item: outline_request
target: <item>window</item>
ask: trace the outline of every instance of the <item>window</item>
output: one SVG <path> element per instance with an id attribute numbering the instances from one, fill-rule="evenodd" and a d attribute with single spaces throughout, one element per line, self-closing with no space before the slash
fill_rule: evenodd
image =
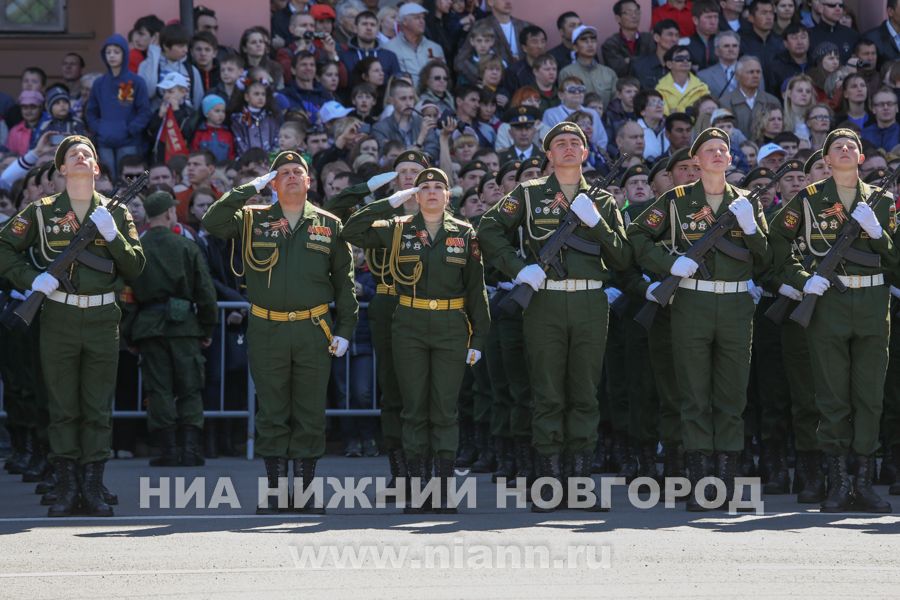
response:
<path id="1" fill-rule="evenodd" d="M 65 7 L 65 0 L 0 0 L 0 32 L 14 33 L 29 32 L 61 32 L 66 30 Z"/>

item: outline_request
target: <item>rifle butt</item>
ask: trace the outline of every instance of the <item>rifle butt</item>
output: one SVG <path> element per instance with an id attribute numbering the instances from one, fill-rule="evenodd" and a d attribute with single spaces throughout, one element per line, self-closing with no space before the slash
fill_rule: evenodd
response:
<path id="1" fill-rule="evenodd" d="M 641 308 L 634 317 L 634 321 L 639 324 L 649 333 L 660 305 L 651 301 L 647 301 Z"/>
<path id="2" fill-rule="evenodd" d="M 804 328 L 807 328 L 810 322 L 815 309 L 818 298 L 818 296 L 814 294 L 807 294 L 794 310 L 790 313 L 790 319 L 794 321 Z"/>
<path id="3" fill-rule="evenodd" d="M 779 296 L 769 307 L 763 315 L 777 325 L 781 325 L 788 314 L 790 308 L 793 301 L 789 298 L 785 296 Z"/>
<path id="4" fill-rule="evenodd" d="M 12 312 L 13 315 L 23 322 L 26 327 L 32 323 L 36 316 L 46 296 L 40 292 L 33 292 L 15 309 Z"/>

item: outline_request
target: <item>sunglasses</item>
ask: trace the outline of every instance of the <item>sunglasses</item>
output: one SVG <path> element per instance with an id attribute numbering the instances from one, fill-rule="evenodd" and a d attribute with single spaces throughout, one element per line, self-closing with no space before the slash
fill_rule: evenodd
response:
<path id="1" fill-rule="evenodd" d="M 576 85 L 574 86 L 567 86 L 565 89 L 566 92 L 570 94 L 582 94 L 586 92 L 586 86 Z"/>
<path id="2" fill-rule="evenodd" d="M 684 55 L 680 55 L 682 56 L 677 56 L 672 58 L 671 61 L 674 62 L 680 63 L 687 62 L 691 62 L 691 60 L 690 56 Z"/>
<path id="3" fill-rule="evenodd" d="M 836 3 L 828 3 L 822 2 L 821 4 L 826 7 L 834 9 L 837 8 L 844 8 L 844 4 L 840 2 Z"/>

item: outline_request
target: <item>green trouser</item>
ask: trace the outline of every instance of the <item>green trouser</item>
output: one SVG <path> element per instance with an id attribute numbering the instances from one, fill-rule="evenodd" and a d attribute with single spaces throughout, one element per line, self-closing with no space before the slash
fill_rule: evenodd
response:
<path id="1" fill-rule="evenodd" d="M 473 411 L 473 420 L 476 424 L 480 423 L 484 423 L 491 427 L 493 423 L 493 385 L 492 376 L 489 372 L 487 363 L 484 359 L 471 368 L 474 379 L 472 393 Z M 502 381 L 497 383 L 502 386 Z"/>
<path id="2" fill-rule="evenodd" d="M 656 388 L 653 370 L 647 368 L 649 364 L 649 348 L 647 331 L 632 318 L 637 309 L 627 311 L 623 321 L 623 331 L 625 339 L 625 369 L 628 392 L 628 410 L 629 420 L 628 431 L 632 440 L 643 445 L 656 444 L 659 439 L 659 398 Z M 635 306 L 636 302 L 631 302 L 629 306 Z"/>
<path id="3" fill-rule="evenodd" d="M 475 378 L 473 369 L 465 369 L 458 399 L 458 406 L 459 418 L 473 420 L 474 394 Z"/>
<path id="4" fill-rule="evenodd" d="M 784 367 L 790 393 L 790 398 L 795 450 L 800 451 L 813 451 L 820 450 L 816 433 L 819 423 L 819 412 L 816 405 L 815 384 L 813 378 L 806 330 L 790 319 L 785 319 L 781 326 L 783 359 Z"/>
<path id="5" fill-rule="evenodd" d="M 111 419 L 112 402 L 114 397 L 119 349 L 119 332 L 117 327 L 122 313 L 116 304 L 84 309 L 48 300 L 44 302 L 41 314 L 40 349 L 41 363 L 47 391 L 50 423 L 48 433 L 52 458 L 64 458 L 78 461 L 83 464 L 109 459 L 112 426 Z"/>
<path id="6" fill-rule="evenodd" d="M 683 400 L 682 411 L 682 430 L 685 451 L 700 451 L 705 453 L 742 451 L 744 444 L 744 425 L 742 416 L 746 403 L 747 387 L 749 383 L 753 316 L 755 306 L 749 293 L 718 294 L 679 288 L 671 306 L 672 339 L 677 345 L 674 360 L 676 373 Z"/>
<path id="7" fill-rule="evenodd" d="M 403 365 L 403 376 L 399 381 L 403 404 L 403 448 L 408 458 L 420 459 L 432 452 L 435 458 L 455 459 L 458 443 L 458 426 L 457 401 L 466 366 L 466 352 L 469 339 L 468 319 L 462 310 L 423 310 L 398 305 L 393 322 L 393 356 L 395 364 Z"/>
<path id="8" fill-rule="evenodd" d="M 168 338 L 156 337 L 139 340 L 143 386 L 148 409 L 148 428 L 150 432 L 173 429 L 179 426 L 203 427 L 203 407 L 202 392 L 204 384 L 205 362 L 197 337 L 178 337 Z"/>
<path id="9" fill-rule="evenodd" d="M 628 380 L 626 370 L 626 349 L 625 320 L 614 313 L 609 315 L 607 340 L 604 363 L 606 404 L 612 429 L 615 433 L 627 434 L 629 429 Z"/>
<path id="10" fill-rule="evenodd" d="M 510 437 L 510 414 L 513 401 L 510 394 L 510 388 L 506 373 L 501 346 L 501 336 L 499 322 L 494 318 L 492 320 L 484 354 L 483 368 L 479 371 L 485 375 L 488 388 L 491 392 L 488 417 L 490 422 L 491 435 L 497 437 Z M 476 395 L 475 419 L 476 423 L 483 421 L 478 399 Z M 478 375 L 480 363 L 475 366 L 477 387 L 481 389 L 481 380 Z"/>
<path id="11" fill-rule="evenodd" d="M 497 323 L 500 329 L 500 348 L 502 355 L 503 365 L 507 380 L 512 403 L 510 410 L 509 425 L 510 433 L 515 439 L 530 442 L 532 434 L 531 399 L 531 390 L 528 377 L 529 370 L 526 363 L 523 329 L 523 322 L 521 314 L 510 315 L 501 312 L 492 323 Z"/>
<path id="12" fill-rule="evenodd" d="M 322 457 L 325 450 L 325 415 L 327 392 L 332 360 L 328 350 L 329 343 L 323 330 L 310 319 L 287 322 L 269 321 L 251 314 L 247 334 L 250 368 L 258 397 L 256 453 L 263 457 L 280 457 L 294 459 Z M 330 314 L 321 317 L 333 329 Z"/>
<path id="13" fill-rule="evenodd" d="M 784 363 L 781 327 L 763 315 L 777 298 L 763 297 L 757 307 L 754 317 L 753 344 L 753 368 L 752 375 L 760 410 L 760 439 L 764 442 L 773 442 L 786 443 L 789 438 L 791 422 L 791 396 Z"/>
<path id="14" fill-rule="evenodd" d="M 35 409 L 35 397 L 33 381 L 29 381 L 31 370 L 30 330 L 18 329 L 2 329 L 2 334 L 7 353 L 2 366 L 2 374 L 4 386 L 4 406 L 7 413 L 8 424 L 12 427 L 32 429 L 37 426 L 37 415 Z"/>
<path id="15" fill-rule="evenodd" d="M 369 305 L 368 316 L 375 355 L 378 387 L 381 393 L 381 424 L 384 450 L 398 449 L 402 447 L 402 427 L 400 415 L 403 405 L 393 359 L 391 325 L 394 312 L 398 304 L 398 297 L 379 293 L 374 296 Z"/>
<path id="16" fill-rule="evenodd" d="M 524 332 L 533 400 L 532 420 L 533 446 L 542 456 L 564 452 L 593 452 L 598 438 L 599 410 L 597 399 L 597 391 L 602 375 L 609 311 L 607 298 L 602 289 L 572 292 L 543 290 L 536 293 L 524 314 Z"/>
<path id="17" fill-rule="evenodd" d="M 883 418 L 881 430 L 885 447 L 889 448 L 900 444 L 900 322 L 897 322 L 897 317 L 892 317 L 893 322 L 891 327 L 889 360 L 885 385 Z"/>
<path id="18" fill-rule="evenodd" d="M 682 442 L 682 436 L 681 412 L 683 404 L 675 373 L 672 342 L 671 319 L 671 311 L 667 308 L 658 308 L 648 338 L 651 369 L 654 375 L 659 402 L 659 438 L 665 444 L 677 444 Z"/>
<path id="19" fill-rule="evenodd" d="M 807 331 L 813 373 L 816 389 L 816 402 L 820 412 L 818 438 L 822 451 L 830 455 L 846 454 L 851 449 L 858 454 L 866 456 L 877 451 L 887 363 L 890 329 L 889 310 L 889 289 L 886 285 L 867 288 L 848 289 L 844 294 L 829 289 L 819 300 Z"/>

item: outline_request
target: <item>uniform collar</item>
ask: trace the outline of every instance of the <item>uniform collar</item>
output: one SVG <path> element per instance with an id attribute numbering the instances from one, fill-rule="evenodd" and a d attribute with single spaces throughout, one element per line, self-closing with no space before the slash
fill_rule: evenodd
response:
<path id="1" fill-rule="evenodd" d="M 690 197 L 690 207 L 699 209 L 703 206 L 710 206 L 706 199 L 706 195 L 701 180 L 691 184 Z M 723 214 L 728 210 L 728 205 L 740 195 L 730 183 L 726 182 L 724 190 L 723 198 L 718 211 L 713 214 L 717 218 Z"/>
<path id="2" fill-rule="evenodd" d="M 823 188 L 822 199 L 830 204 L 837 202 L 843 205 L 840 198 L 835 181 L 832 176 L 825 180 Z M 853 211 L 862 199 L 862 195 L 864 182 L 858 178 L 856 184 L 856 194 L 850 208 L 847 212 L 848 216 Z"/>
<path id="3" fill-rule="evenodd" d="M 54 212 L 64 215 L 71 211 L 74 212 L 71 201 L 66 190 L 61 193 L 57 194 L 53 203 L 54 207 Z M 85 219 L 90 215 L 97 206 L 103 204 L 101 197 L 95 190 L 94 192 L 88 210 L 85 214 Z M 79 224 L 83 224 L 83 221 L 79 221 Z"/>

